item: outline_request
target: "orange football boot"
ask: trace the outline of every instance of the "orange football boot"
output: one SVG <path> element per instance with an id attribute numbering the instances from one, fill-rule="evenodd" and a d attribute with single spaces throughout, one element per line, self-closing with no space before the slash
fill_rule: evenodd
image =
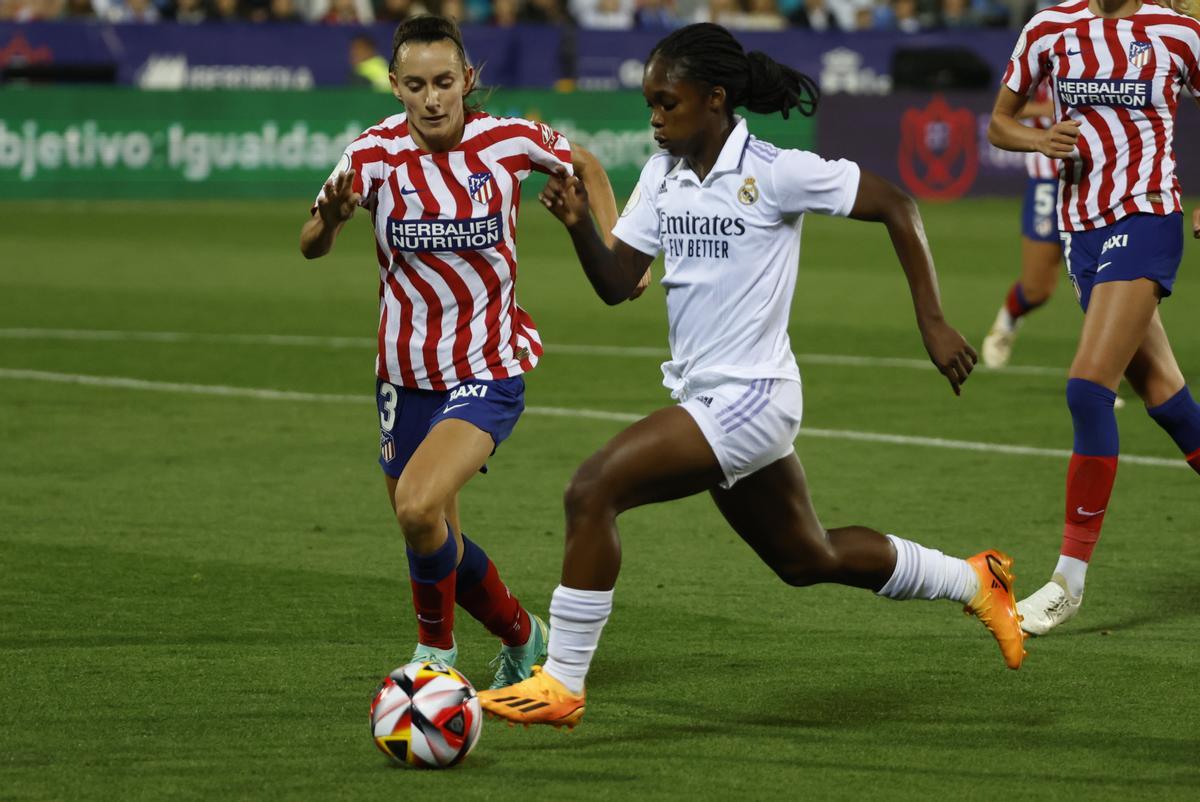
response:
<path id="1" fill-rule="evenodd" d="M 585 694 L 574 694 L 555 678 L 544 672 L 541 666 L 533 666 L 531 677 L 514 685 L 498 689 L 479 691 L 478 696 L 482 706 L 489 716 L 506 720 L 511 724 L 548 724 L 557 728 L 564 726 L 571 730 L 581 721 L 585 708 Z"/>
<path id="2" fill-rule="evenodd" d="M 996 550 L 988 550 L 966 559 L 978 576 L 980 590 L 964 608 L 965 613 L 976 616 L 996 638 L 1007 666 L 1011 669 L 1019 669 L 1026 654 L 1024 647 L 1025 635 L 1020 626 L 1021 618 L 1017 611 L 1013 585 L 1015 578 L 1011 570 L 1013 561 L 1011 557 Z"/>

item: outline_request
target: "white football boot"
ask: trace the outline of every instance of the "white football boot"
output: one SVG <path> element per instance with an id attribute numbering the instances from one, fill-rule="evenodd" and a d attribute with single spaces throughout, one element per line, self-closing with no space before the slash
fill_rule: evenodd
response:
<path id="1" fill-rule="evenodd" d="M 1002 306 L 991 328 L 982 343 L 981 354 L 984 365 L 989 368 L 1002 368 L 1009 363 L 1016 334 L 1020 324 L 1020 320 L 1013 321 L 1006 308 Z"/>
<path id="2" fill-rule="evenodd" d="M 1061 574 L 1055 573 L 1051 581 L 1028 597 L 1017 604 L 1018 614 L 1022 617 L 1021 626 L 1026 633 L 1033 635 L 1044 635 L 1057 626 L 1071 619 L 1078 613 L 1082 600 L 1082 594 L 1078 597 L 1071 596 L 1067 588 L 1066 580 Z"/>

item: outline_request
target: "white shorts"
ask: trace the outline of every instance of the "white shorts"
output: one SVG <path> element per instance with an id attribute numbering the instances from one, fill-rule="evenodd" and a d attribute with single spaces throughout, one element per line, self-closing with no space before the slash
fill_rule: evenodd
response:
<path id="1" fill-rule="evenodd" d="M 682 401 L 679 405 L 693 417 L 716 455 L 725 477 L 720 486 L 727 489 L 741 479 L 794 452 L 794 441 L 800 428 L 803 408 L 803 396 L 800 382 L 788 379 L 766 379 L 750 380 L 732 379 L 714 388 L 702 391 Z"/>

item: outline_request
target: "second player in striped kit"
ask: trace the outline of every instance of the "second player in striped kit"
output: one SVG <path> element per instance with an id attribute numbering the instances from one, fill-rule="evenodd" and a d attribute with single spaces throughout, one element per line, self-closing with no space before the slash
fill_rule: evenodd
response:
<path id="1" fill-rule="evenodd" d="M 1075 615 L 1080 607 L 1087 568 L 1109 507 L 1118 461 L 1118 433 L 1113 408 L 1122 374 L 1145 403 L 1148 414 L 1169 434 L 1196 472 L 1200 471 L 1200 407 L 1191 396 L 1156 308 L 1172 291 L 1183 252 L 1182 207 L 1173 151 L 1174 117 L 1180 96 L 1200 97 L 1200 21 L 1172 9 L 1139 0 L 1071 0 L 1036 13 L 1019 37 L 992 115 L 988 136 L 995 146 L 1015 151 L 1036 152 L 1063 160 L 1059 196 L 1059 220 L 1067 268 L 1086 318 L 1065 391 L 1074 426 L 1074 449 L 1067 472 L 1066 508 L 1060 557 L 1049 582 L 1019 605 L 1026 631 L 1042 635 Z M 1056 123 L 1041 132 L 1020 124 L 1015 117 L 1043 79 L 1051 80 Z M 1200 238 L 1200 213 L 1193 213 L 1192 230 Z"/>

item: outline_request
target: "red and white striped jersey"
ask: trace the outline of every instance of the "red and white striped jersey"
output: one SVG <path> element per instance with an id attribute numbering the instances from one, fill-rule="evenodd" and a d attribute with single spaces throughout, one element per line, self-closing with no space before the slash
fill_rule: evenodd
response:
<path id="1" fill-rule="evenodd" d="M 1028 174 L 1030 178 L 1040 180 L 1054 180 L 1058 178 L 1059 170 L 1059 162 L 1037 151 L 1026 153 L 1025 160 Z M 1035 102 L 1042 103 L 1049 102 L 1051 97 L 1050 84 L 1049 80 L 1045 79 L 1038 86 L 1033 98 Z M 1045 130 L 1053 126 L 1053 118 L 1046 116 L 1040 116 L 1024 120 L 1025 124 L 1033 128 Z"/>
<path id="2" fill-rule="evenodd" d="M 462 143 L 450 151 L 435 154 L 420 149 L 410 134 L 405 114 L 393 115 L 366 131 L 347 148 L 334 174 L 355 169 L 354 190 L 363 195 L 362 206 L 372 209 L 380 274 L 380 310 L 376 372 L 380 379 L 405 387 L 444 390 L 470 379 L 504 379 L 532 370 L 544 350 L 532 319 L 516 302 L 517 253 L 516 230 L 522 181 L 534 170 L 550 174 L 558 165 L 572 171 L 570 145 L 565 137 L 544 124 L 517 118 L 496 118 L 481 112 L 467 115 Z"/>
<path id="3" fill-rule="evenodd" d="M 1105 227 L 1133 213 L 1168 214 L 1182 209 L 1173 148 L 1174 117 L 1181 91 L 1200 97 L 1200 21 L 1148 2 L 1132 15 L 1122 19 L 1102 19 L 1089 11 L 1087 0 L 1070 0 L 1036 13 L 1021 34 L 1003 82 L 1013 91 L 1028 97 L 1044 77 L 1052 79 L 1056 121 L 1074 120 L 1081 125 L 1076 153 L 1063 160 L 1059 192 L 1060 227 L 1067 232 Z"/>

